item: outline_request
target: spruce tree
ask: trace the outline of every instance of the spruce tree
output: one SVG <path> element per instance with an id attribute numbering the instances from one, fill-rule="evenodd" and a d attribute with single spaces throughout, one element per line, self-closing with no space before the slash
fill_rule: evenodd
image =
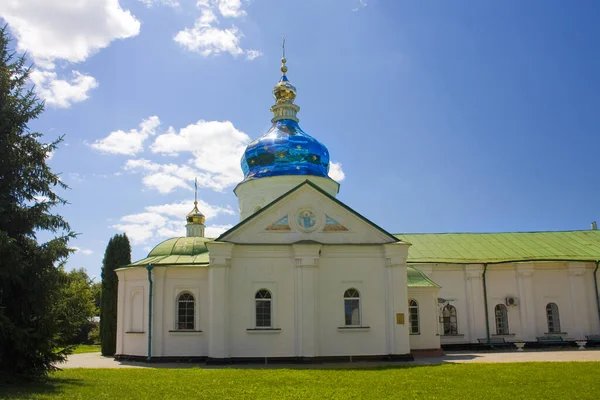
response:
<path id="1" fill-rule="evenodd" d="M 115 269 L 131 263 L 131 247 L 126 234 L 116 234 L 109 242 L 105 251 L 101 276 L 102 278 L 102 292 L 100 312 L 100 329 L 101 351 L 103 355 L 108 356 L 114 355 L 116 351 L 117 313 L 118 280 Z"/>
<path id="2" fill-rule="evenodd" d="M 74 236 L 67 223 L 60 215 L 52 213 L 51 208 L 67 203 L 54 190 L 67 188 L 47 164 L 48 157 L 57 147 L 60 140 L 45 144 L 39 141 L 43 134 L 30 131 L 28 124 L 43 112 L 44 106 L 28 84 L 29 69 L 25 55 L 19 56 L 12 51 L 9 35 L 5 27 L 0 29 L 0 381 L 9 381 L 21 378 L 29 379 L 43 376 L 65 358 L 71 349 L 66 343 L 67 339 L 61 330 L 56 303 L 61 297 L 61 267 L 71 251 L 67 242 Z M 49 241 L 42 243 L 36 235 L 44 231 L 48 233 Z"/>

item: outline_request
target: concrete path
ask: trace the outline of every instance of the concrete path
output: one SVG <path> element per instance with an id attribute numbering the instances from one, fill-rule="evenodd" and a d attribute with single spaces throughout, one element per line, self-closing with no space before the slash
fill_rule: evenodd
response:
<path id="1" fill-rule="evenodd" d="M 134 362 L 116 361 L 112 358 L 102 356 L 98 353 L 87 353 L 71 355 L 65 364 L 60 364 L 58 368 L 191 368 L 195 367 L 206 368 L 308 368 L 354 368 L 408 365 L 434 365 L 448 363 L 498 363 L 521 362 L 600 362 L 600 349 L 588 349 L 584 350 L 505 352 L 448 352 L 442 357 L 421 357 L 412 362 L 367 362 L 345 363 L 301 364 L 264 364 L 239 364 L 223 366 L 207 366 L 201 363 L 162 363 L 148 364 L 141 362 Z"/>

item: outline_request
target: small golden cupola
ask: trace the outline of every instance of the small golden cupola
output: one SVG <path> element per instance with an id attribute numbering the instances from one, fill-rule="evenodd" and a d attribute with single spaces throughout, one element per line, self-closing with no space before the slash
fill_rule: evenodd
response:
<path id="1" fill-rule="evenodd" d="M 197 196 L 197 178 L 195 181 L 195 196 L 194 207 L 191 212 L 187 214 L 186 221 L 187 221 L 186 228 L 186 237 L 204 237 L 205 229 L 205 217 L 199 210 L 197 206 L 198 205 Z"/>

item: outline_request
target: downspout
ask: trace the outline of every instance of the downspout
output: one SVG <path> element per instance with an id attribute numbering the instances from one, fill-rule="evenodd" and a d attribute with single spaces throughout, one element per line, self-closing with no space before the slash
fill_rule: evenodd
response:
<path id="1" fill-rule="evenodd" d="M 147 264 L 146 268 L 148 272 L 149 290 L 148 305 L 148 341 L 147 362 L 151 362 L 152 338 L 152 306 L 153 284 L 152 277 L 151 273 L 153 268 L 153 264 Z"/>
<path id="2" fill-rule="evenodd" d="M 483 285 L 484 304 L 485 310 L 486 333 L 487 345 L 491 345 L 490 331 L 489 322 L 488 299 L 487 292 L 486 275 L 488 266 L 487 262 L 485 265 L 484 263 L 484 268 L 482 277 Z"/>
<path id="3" fill-rule="evenodd" d="M 600 322 L 600 296 L 598 282 L 598 278 L 597 273 L 599 269 L 600 264 L 600 260 L 595 261 L 596 265 L 594 272 L 594 283 L 595 289 L 596 299 L 598 310 L 598 316 Z"/>

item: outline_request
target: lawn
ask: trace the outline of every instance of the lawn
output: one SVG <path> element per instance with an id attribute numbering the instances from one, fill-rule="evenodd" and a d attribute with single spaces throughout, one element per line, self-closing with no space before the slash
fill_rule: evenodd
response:
<path id="1" fill-rule="evenodd" d="M 199 398 L 218 399 L 384 399 L 410 398 L 415 399 L 561 399 L 566 398 L 597 399 L 600 391 L 600 363 L 522 363 L 518 364 L 448 364 L 436 366 L 423 366 L 344 369 L 249 369 L 243 368 L 203 369 L 197 368 L 169 369 L 72 369 L 55 373 L 45 384 L 0 387 L 0 398 L 15 399 L 195 399 Z"/>
<path id="2" fill-rule="evenodd" d="M 81 344 L 83 345 L 78 345 L 75 349 L 72 354 L 90 353 L 93 352 L 100 352 L 100 345 L 89 345 Z"/>

